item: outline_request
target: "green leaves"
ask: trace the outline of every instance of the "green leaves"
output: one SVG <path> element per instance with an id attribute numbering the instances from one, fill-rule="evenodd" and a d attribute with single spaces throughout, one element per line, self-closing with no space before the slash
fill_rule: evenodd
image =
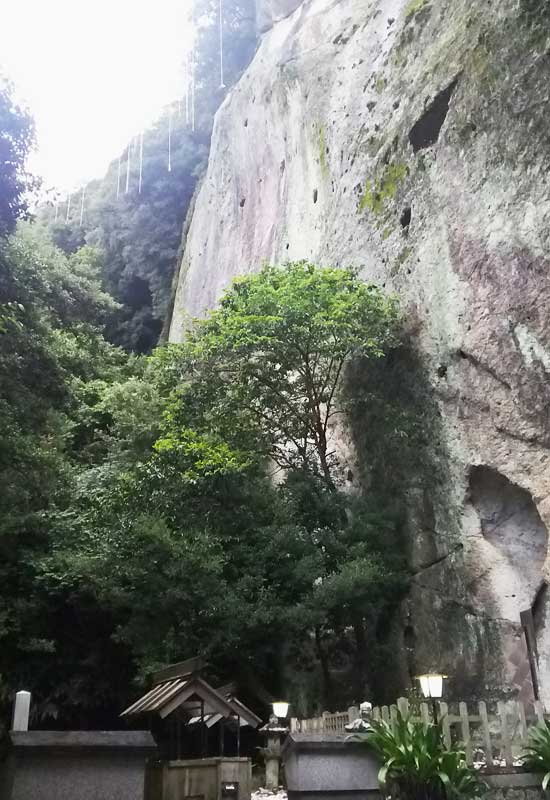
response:
<path id="1" fill-rule="evenodd" d="M 37 185 L 37 181 L 27 172 L 26 160 L 35 143 L 35 132 L 34 123 L 28 111 L 18 106 L 14 99 L 12 86 L 0 77 L 0 238 L 12 233 L 18 219 L 25 217 L 28 212 L 30 195 Z"/>
<path id="2" fill-rule="evenodd" d="M 345 368 L 357 357 L 379 359 L 397 343 L 399 316 L 396 300 L 383 294 L 378 288 L 364 284 L 353 272 L 344 269 L 322 268 L 306 262 L 295 262 L 278 267 L 266 266 L 257 274 L 237 279 L 221 301 L 221 307 L 205 320 L 198 322 L 184 345 L 174 352 L 172 365 L 165 357 L 163 365 L 182 380 L 176 401 L 188 413 L 195 409 L 197 421 L 231 436 L 226 423 L 227 417 L 239 419 L 240 427 L 232 433 L 252 441 L 282 468 L 297 466 L 320 475 L 329 485 L 334 485 L 335 456 L 330 441 L 332 427 L 344 410 L 339 394 Z M 204 416 L 205 399 L 209 417 Z M 199 408 L 194 400 L 201 398 Z"/>
<path id="3" fill-rule="evenodd" d="M 372 748 L 384 763 L 378 774 L 381 788 L 393 794 L 392 786 L 408 800 L 448 800 L 452 798 L 479 798 L 487 789 L 486 785 L 481 781 L 477 772 L 466 764 L 464 752 L 454 747 L 448 748 L 444 742 L 441 722 L 436 725 L 417 722 L 399 712 L 391 723 L 381 720 L 372 722 L 372 732 L 355 734 L 351 740 L 359 741 Z"/>
<path id="4" fill-rule="evenodd" d="M 530 771 L 537 773 L 545 773 L 542 782 L 542 788 L 545 792 L 550 782 L 550 724 L 547 720 L 535 726 L 530 729 L 528 741 L 522 759 L 523 766 Z"/>
<path id="5" fill-rule="evenodd" d="M 0 577 L 1 670 L 23 682 L 23 664 L 33 677 L 31 688 L 61 708 L 65 720 L 86 687 L 89 702 L 114 708 L 113 693 L 156 665 L 203 651 L 221 672 L 250 669 L 271 685 L 307 686 L 308 703 L 330 700 L 330 669 L 351 672 L 344 702 L 362 694 L 376 641 L 404 587 L 395 524 L 370 497 L 368 503 L 340 491 L 329 430 L 346 408 L 339 395 L 342 373 L 357 355 L 378 360 L 394 344 L 398 322 L 396 304 L 373 287 L 366 287 L 350 272 L 301 263 L 269 268 L 236 283 L 209 319 L 199 324 L 184 345 L 160 347 L 151 357 L 129 357 L 102 336 L 116 305 L 100 286 L 102 263 L 97 251 L 86 246 L 66 257 L 37 229 L 23 232 L 0 252 L 7 268 L 0 273 L 0 310 L 3 329 L 0 356 L 0 476 L 3 482 L 0 546 L 4 559 Z M 94 671 L 113 675 L 113 684 L 96 691 L 89 683 Z M 64 676 L 63 689 L 52 688 L 60 671 Z M 323 689 L 316 683 L 323 670 Z"/>

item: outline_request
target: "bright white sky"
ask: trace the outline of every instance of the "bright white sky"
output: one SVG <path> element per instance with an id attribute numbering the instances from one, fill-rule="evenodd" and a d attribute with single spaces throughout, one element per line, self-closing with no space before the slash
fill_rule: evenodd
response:
<path id="1" fill-rule="evenodd" d="M 183 94 L 183 59 L 191 37 L 188 13 L 190 0 L 39 0 L 2 3 L 0 15 L 0 70 L 15 82 L 18 96 L 30 107 L 37 125 L 39 147 L 30 166 L 45 179 L 45 185 L 67 191 L 104 174 L 109 162 L 118 155 L 129 139 L 157 117 L 165 104 Z"/>

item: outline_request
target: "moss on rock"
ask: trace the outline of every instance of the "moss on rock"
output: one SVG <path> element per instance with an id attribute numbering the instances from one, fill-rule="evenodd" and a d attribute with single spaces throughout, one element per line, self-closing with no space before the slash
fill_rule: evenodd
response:
<path id="1" fill-rule="evenodd" d="M 377 215 L 382 213 L 387 201 L 392 200 L 396 197 L 399 186 L 406 177 L 408 173 L 408 169 L 406 165 L 402 163 L 392 163 L 386 165 L 381 175 L 373 181 L 368 181 L 357 206 L 360 213 L 366 209 Z"/>

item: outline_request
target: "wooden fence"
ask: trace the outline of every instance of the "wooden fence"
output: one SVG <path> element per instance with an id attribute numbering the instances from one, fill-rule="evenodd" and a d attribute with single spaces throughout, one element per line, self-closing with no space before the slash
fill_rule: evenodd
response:
<path id="1" fill-rule="evenodd" d="M 454 704 L 436 702 L 437 718 L 441 720 L 445 744 L 458 743 L 464 748 L 468 764 L 482 764 L 488 767 L 510 767 L 517 763 L 527 740 L 529 728 L 550 718 L 545 712 L 543 705 L 539 702 L 527 708 L 519 701 L 499 701 L 494 704 L 481 701 L 473 713 L 464 701 Z M 346 733 L 345 726 L 360 717 L 359 707 L 350 707 L 347 712 L 323 713 L 320 717 L 308 719 L 291 718 L 290 731 L 303 732 L 318 732 Z M 372 719 L 392 721 L 400 710 L 402 714 L 410 715 L 413 720 L 428 724 L 433 718 L 432 706 L 425 702 L 411 703 L 405 698 L 400 698 L 395 705 L 372 708 Z"/>

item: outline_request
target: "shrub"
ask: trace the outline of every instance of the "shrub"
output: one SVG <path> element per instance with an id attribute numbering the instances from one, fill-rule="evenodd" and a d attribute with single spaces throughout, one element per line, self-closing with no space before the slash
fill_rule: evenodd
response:
<path id="1" fill-rule="evenodd" d="M 464 752 L 454 747 L 449 748 L 445 745 L 441 724 L 427 724 L 414 721 L 398 712 L 396 719 L 390 724 L 384 721 L 372 721 L 372 731 L 351 737 L 356 741 L 362 741 L 378 755 L 382 762 L 378 777 L 382 791 L 388 796 L 403 798 L 407 800 L 448 800 L 452 798 L 473 798 L 481 796 L 486 789 L 477 772 L 467 765 Z"/>
<path id="2" fill-rule="evenodd" d="M 550 723 L 546 721 L 530 729 L 528 742 L 525 748 L 522 760 L 523 766 L 533 772 L 544 773 L 542 787 L 545 792 L 550 781 Z"/>

